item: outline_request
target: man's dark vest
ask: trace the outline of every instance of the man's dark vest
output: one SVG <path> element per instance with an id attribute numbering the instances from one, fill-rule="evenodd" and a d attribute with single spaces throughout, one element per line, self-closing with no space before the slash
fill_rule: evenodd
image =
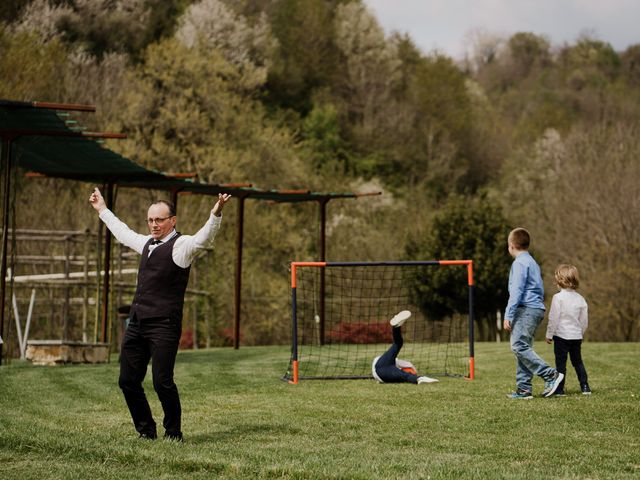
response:
<path id="1" fill-rule="evenodd" d="M 182 315 L 185 293 L 189 277 L 190 267 L 182 268 L 174 263 L 172 256 L 173 246 L 180 234 L 180 232 L 168 241 L 157 246 L 149 257 L 149 247 L 154 239 L 150 239 L 145 245 L 142 254 L 138 273 L 137 286 L 131 309 L 131 316 L 139 319 L 160 317 L 164 318 L 181 319 Z"/>

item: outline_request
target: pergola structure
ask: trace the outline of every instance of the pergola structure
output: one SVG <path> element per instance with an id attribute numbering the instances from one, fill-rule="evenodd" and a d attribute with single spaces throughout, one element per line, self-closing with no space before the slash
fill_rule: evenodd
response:
<path id="1" fill-rule="evenodd" d="M 156 189 L 168 191 L 177 207 L 178 194 L 186 192 L 205 195 L 230 194 L 238 200 L 234 297 L 234 347 L 239 349 L 244 202 L 248 199 L 263 200 L 281 203 L 316 201 L 320 210 L 319 260 L 324 261 L 326 249 L 326 205 L 333 199 L 378 195 L 382 192 L 352 193 L 321 193 L 304 190 L 265 190 L 254 188 L 248 184 L 206 184 L 197 182 L 188 174 L 169 174 L 147 169 L 99 144 L 104 139 L 118 139 L 127 138 L 125 134 L 104 132 L 88 132 L 69 116 L 69 112 L 95 112 L 95 106 L 88 105 L 0 100 L 0 136 L 1 146 L 0 163 L 4 176 L 3 181 L 2 254 L 0 262 L 0 337 L 4 331 L 9 220 L 9 211 L 12 168 L 19 167 L 28 171 L 30 176 L 58 178 L 105 184 L 105 200 L 109 209 L 114 209 L 113 187 Z M 105 267 L 102 297 L 102 310 L 101 341 L 107 341 L 108 318 L 111 236 L 108 231 L 105 237 L 104 263 Z M 2 361 L 2 344 L 0 344 L 0 365 Z"/>

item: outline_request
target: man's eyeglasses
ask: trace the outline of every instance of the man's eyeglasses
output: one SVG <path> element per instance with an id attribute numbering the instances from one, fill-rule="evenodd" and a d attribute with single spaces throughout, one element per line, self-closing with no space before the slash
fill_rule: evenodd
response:
<path id="1" fill-rule="evenodd" d="M 147 221 L 148 224 L 151 225 L 155 224 L 160 225 L 166 221 L 168 219 L 176 215 L 172 215 L 162 218 L 148 218 Z"/>

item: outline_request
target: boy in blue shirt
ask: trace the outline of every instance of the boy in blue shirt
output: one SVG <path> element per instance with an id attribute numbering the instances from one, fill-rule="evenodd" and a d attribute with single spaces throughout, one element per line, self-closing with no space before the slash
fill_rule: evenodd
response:
<path id="1" fill-rule="evenodd" d="M 548 365 L 532 348 L 535 331 L 544 318 L 545 313 L 544 298 L 544 288 L 540 268 L 528 251 L 530 243 L 530 234 L 525 228 L 516 228 L 509 233 L 508 240 L 508 248 L 510 255 L 514 257 L 509 276 L 509 300 L 505 311 L 504 322 L 504 330 L 511 332 L 511 348 L 516 358 L 516 391 L 507 397 L 517 399 L 532 399 L 532 381 L 533 375 L 537 375 L 545 380 L 545 386 L 542 394 L 545 398 L 553 395 L 565 376 Z"/>

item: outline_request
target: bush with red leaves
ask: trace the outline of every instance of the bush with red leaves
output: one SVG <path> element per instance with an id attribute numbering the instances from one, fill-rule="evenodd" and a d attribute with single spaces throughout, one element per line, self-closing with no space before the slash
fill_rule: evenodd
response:
<path id="1" fill-rule="evenodd" d="M 351 323 L 341 322 L 336 325 L 335 328 L 327 332 L 326 339 L 334 343 L 368 344 L 371 343 L 390 343 L 392 340 L 391 330 L 388 321 L 371 323 L 367 322 L 355 322 Z"/>

